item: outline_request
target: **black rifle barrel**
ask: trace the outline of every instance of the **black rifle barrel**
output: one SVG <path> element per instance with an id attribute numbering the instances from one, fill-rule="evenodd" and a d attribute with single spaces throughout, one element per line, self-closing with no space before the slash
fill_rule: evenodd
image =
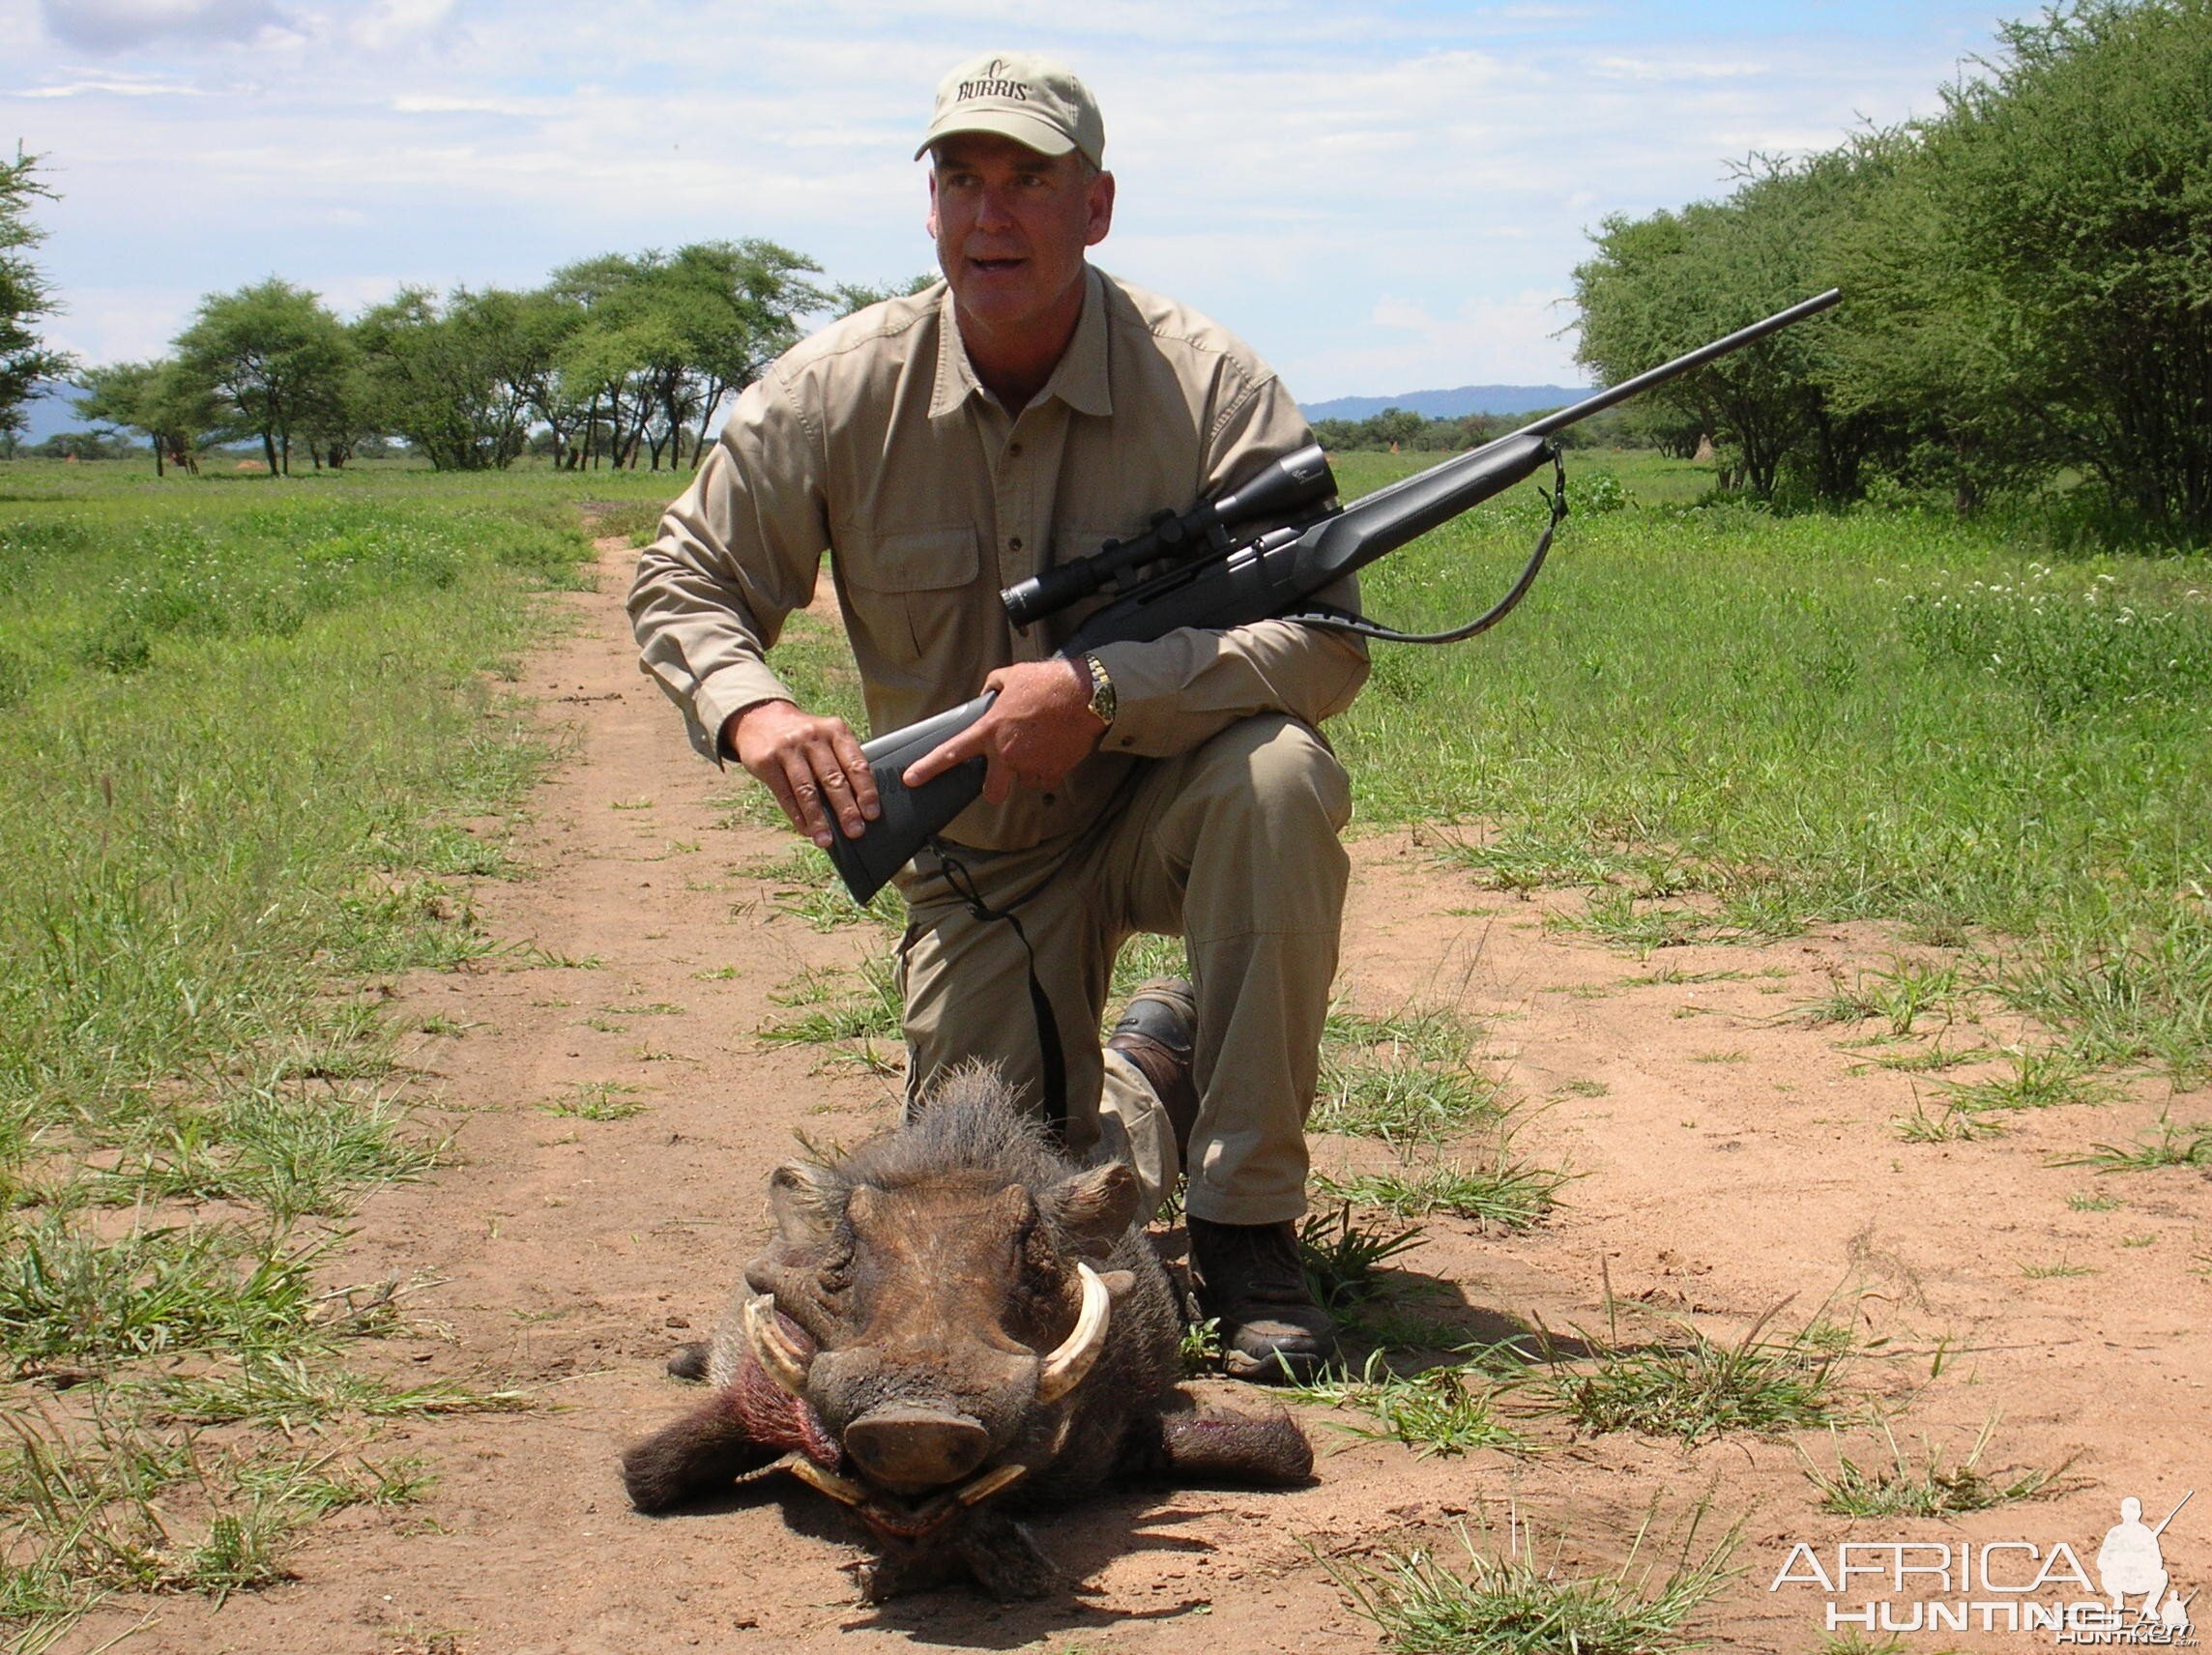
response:
<path id="1" fill-rule="evenodd" d="M 1800 303 L 1556 412 L 1521 428 L 1522 433 L 1546 436 L 1611 407 L 1653 386 L 1696 368 L 1836 305 L 1842 298 L 1841 290 L 1832 288 Z"/>

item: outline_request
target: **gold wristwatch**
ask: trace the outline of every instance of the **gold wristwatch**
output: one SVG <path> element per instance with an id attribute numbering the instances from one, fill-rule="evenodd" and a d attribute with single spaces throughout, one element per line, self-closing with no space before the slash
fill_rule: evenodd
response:
<path id="1" fill-rule="evenodd" d="M 1094 653 L 1087 653 L 1083 658 L 1091 679 L 1091 692 L 1088 710 L 1100 720 L 1103 727 L 1109 730 L 1115 721 L 1118 709 L 1117 689 L 1106 670 Z"/>

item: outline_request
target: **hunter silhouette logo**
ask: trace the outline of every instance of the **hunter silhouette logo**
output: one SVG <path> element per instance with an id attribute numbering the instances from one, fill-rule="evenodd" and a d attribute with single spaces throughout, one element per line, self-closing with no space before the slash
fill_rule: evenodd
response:
<path id="1" fill-rule="evenodd" d="M 2160 1536 L 2193 1495 L 2194 1490 L 2154 1528 L 2141 1523 L 2141 1501 L 2130 1495 L 2121 1502 L 2121 1522 L 2109 1530 L 2096 1555 L 2100 1582 L 2115 1614 L 2125 1615 L 2125 1599 L 2140 1595 L 2139 1619 L 2155 1620 L 2161 1628 L 2186 1635 L 2191 1628 L 2186 1603 L 2173 1588 L 2164 1563 Z"/>
<path id="2" fill-rule="evenodd" d="M 2118 1522 L 2107 1529 L 2094 1553 L 2094 1577 L 2068 1541 L 2047 1546 L 2024 1539 L 1977 1543 L 1932 1540 L 1839 1542 L 1827 1553 L 1806 1542 L 1794 1543 L 1767 1589 L 1811 1585 L 1828 1595 L 1824 1615 L 1826 1631 L 1882 1635 L 1958 1632 L 2050 1632 L 2056 1645 L 2191 1648 L 2197 1645 L 2190 1611 L 2196 1592 L 2184 1593 L 2168 1572 L 2161 1538 L 2195 1495 L 2192 1489 L 2154 1525 L 2143 1521 L 2141 1500 L 2132 1495 L 2120 1500 Z"/>

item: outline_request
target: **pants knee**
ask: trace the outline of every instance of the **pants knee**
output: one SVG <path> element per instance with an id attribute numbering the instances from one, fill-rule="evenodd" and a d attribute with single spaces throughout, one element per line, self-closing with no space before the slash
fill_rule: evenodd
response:
<path id="1" fill-rule="evenodd" d="M 1234 774 L 1233 784 L 1219 790 L 1216 796 L 1271 841 L 1332 840 L 1350 824 L 1352 802 L 1349 776 L 1325 741 L 1310 726 L 1282 714 L 1248 718 L 1214 738 L 1208 747 L 1221 744 L 1223 767 Z"/>

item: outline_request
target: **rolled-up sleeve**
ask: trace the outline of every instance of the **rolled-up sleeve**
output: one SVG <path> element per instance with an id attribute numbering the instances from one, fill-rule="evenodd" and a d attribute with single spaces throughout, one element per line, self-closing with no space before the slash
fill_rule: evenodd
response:
<path id="1" fill-rule="evenodd" d="M 1094 652 L 1115 684 L 1118 713 L 1104 743 L 1108 750 L 1153 758 L 1188 751 L 1243 716 L 1281 711 L 1315 725 L 1348 708 L 1368 677 L 1369 661 L 1363 639 L 1283 621 L 1268 621 L 1224 629 L 1181 628 L 1150 643 L 1112 643 Z M 1312 441 L 1306 422 L 1278 380 L 1268 374 L 1229 402 L 1212 428 L 1206 488 L 1209 494 Z M 1313 596 L 1314 603 L 1357 614 L 1357 577 L 1348 576 Z"/>
<path id="2" fill-rule="evenodd" d="M 641 556 L 626 604 L 645 670 L 683 711 L 691 742 L 702 754 L 720 761 L 719 735 L 729 715 L 766 700 L 796 699 L 765 661 L 789 614 L 810 602 L 829 542 L 821 434 L 783 375 L 772 369 L 742 394 L 689 488 L 664 512 L 656 540 Z"/>

